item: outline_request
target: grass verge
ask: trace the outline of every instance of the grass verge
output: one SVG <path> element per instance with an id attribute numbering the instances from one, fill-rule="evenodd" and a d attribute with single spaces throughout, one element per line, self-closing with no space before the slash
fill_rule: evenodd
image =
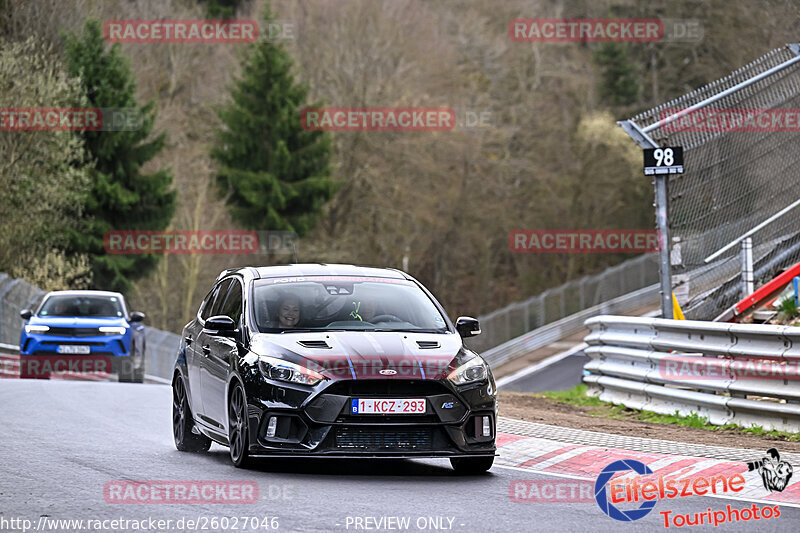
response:
<path id="1" fill-rule="evenodd" d="M 596 397 L 586 395 L 587 385 L 581 384 L 566 391 L 551 391 L 535 394 L 535 396 L 562 403 L 589 407 L 586 413 L 593 416 L 617 419 L 635 420 L 660 424 L 669 424 L 692 427 L 712 431 L 724 431 L 745 434 L 750 434 L 782 440 L 800 442 L 800 434 L 774 430 L 765 430 L 762 426 L 742 427 L 734 424 L 718 425 L 713 425 L 709 423 L 708 419 L 693 412 L 687 416 L 680 415 L 677 411 L 669 416 L 651 411 L 630 409 L 624 406 L 602 401 Z"/>

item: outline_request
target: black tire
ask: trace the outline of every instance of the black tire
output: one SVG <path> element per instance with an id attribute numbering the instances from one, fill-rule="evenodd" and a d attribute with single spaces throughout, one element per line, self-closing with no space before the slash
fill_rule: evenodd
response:
<path id="1" fill-rule="evenodd" d="M 180 451 L 187 452 L 204 452 L 209 450 L 212 441 L 204 435 L 192 433 L 194 423 L 189 405 L 184 383 L 182 377 L 176 377 L 172 384 L 173 394 L 172 416 L 173 422 L 173 435 L 176 448 Z"/>
<path id="2" fill-rule="evenodd" d="M 228 425 L 230 456 L 233 463 L 237 468 L 246 468 L 251 465 L 252 460 L 249 454 L 249 426 L 247 414 L 247 406 L 244 391 L 241 385 L 236 384 L 230 394 L 228 404 Z"/>
<path id="3" fill-rule="evenodd" d="M 485 457 L 468 457 L 450 458 L 451 465 L 456 472 L 460 474 L 480 474 L 489 470 L 493 464 L 494 456 L 489 456 Z"/>

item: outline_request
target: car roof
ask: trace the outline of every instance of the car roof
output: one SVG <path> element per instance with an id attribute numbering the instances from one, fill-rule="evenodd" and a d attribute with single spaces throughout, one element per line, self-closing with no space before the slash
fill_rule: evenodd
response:
<path id="1" fill-rule="evenodd" d="M 60 291 L 52 291 L 47 293 L 44 297 L 48 297 L 52 295 L 64 295 L 87 296 L 111 296 L 123 298 L 122 294 L 118 292 L 95 290 L 62 290 Z"/>
<path id="2" fill-rule="evenodd" d="M 358 266 L 346 264 L 305 263 L 307 264 L 296 264 L 256 267 L 247 267 L 225 270 L 219 275 L 217 280 L 231 273 L 241 273 L 253 278 L 258 279 L 281 277 L 333 276 L 374 277 L 397 279 L 411 279 L 408 275 L 396 269 Z"/>

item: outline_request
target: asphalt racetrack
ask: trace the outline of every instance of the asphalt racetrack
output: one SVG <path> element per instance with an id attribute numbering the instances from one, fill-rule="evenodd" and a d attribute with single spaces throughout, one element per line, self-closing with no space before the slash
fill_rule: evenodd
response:
<path id="1" fill-rule="evenodd" d="M 560 479 L 517 468 L 496 465 L 486 476 L 457 476 L 445 460 L 384 461 L 290 460 L 263 461 L 252 470 L 236 470 L 230 463 L 227 449 L 214 445 L 208 454 L 181 453 L 174 448 L 171 432 L 171 391 L 169 386 L 67 381 L 3 380 L 0 384 L 0 421 L 4 430 L 0 450 L 0 524 L 2 531 L 21 531 L 21 520 L 30 520 L 29 528 L 41 531 L 130 530 L 134 528 L 87 529 L 90 520 L 173 521 L 163 529 L 141 529 L 153 531 L 268 531 L 559 531 L 586 531 L 665 530 L 659 510 L 669 509 L 676 513 L 693 513 L 726 507 L 747 508 L 747 502 L 702 497 L 661 501 L 647 517 L 632 523 L 617 522 L 603 514 L 595 503 L 519 503 L 511 500 L 509 489 L 515 479 Z M 258 485 L 258 500 L 252 503 L 120 503 L 106 500 L 108 484 L 155 480 L 176 481 L 252 482 Z M 800 509 L 781 505 L 781 517 L 725 526 L 725 531 L 796 531 L 800 522 Z M 210 519 L 228 517 L 227 528 L 212 528 Z M 720 528 L 697 526 L 681 530 L 716 530 Z M 56 520 L 84 520 L 79 524 L 60 524 Z M 195 520 L 194 528 L 185 527 L 188 520 Z M 183 530 L 176 523 L 183 518 Z"/>

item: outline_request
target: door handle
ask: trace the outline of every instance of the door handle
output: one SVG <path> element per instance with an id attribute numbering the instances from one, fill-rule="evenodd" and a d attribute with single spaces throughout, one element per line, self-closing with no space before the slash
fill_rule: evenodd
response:
<path id="1" fill-rule="evenodd" d="M 189 345 L 192 343 L 193 339 L 191 335 L 183 337 L 185 340 L 187 345 Z"/>
<path id="2" fill-rule="evenodd" d="M 203 345 L 202 348 L 203 354 L 206 356 L 210 355 L 211 351 L 210 349 L 210 345 Z"/>

